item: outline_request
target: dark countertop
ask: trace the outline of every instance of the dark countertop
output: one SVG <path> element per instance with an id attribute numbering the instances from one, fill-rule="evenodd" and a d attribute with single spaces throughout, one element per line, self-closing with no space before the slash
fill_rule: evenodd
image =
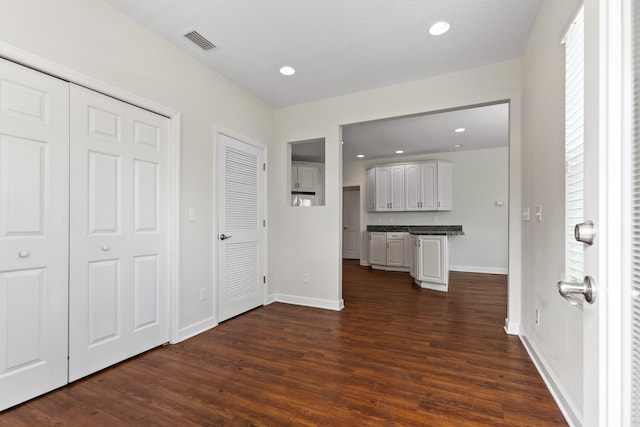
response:
<path id="1" fill-rule="evenodd" d="M 367 225 L 367 232 L 408 232 L 415 235 L 464 235 L 461 225 L 433 225 L 429 226 L 425 225 Z"/>

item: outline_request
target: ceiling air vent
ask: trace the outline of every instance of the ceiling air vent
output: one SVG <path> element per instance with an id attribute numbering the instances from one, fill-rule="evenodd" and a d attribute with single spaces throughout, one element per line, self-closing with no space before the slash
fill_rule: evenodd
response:
<path id="1" fill-rule="evenodd" d="M 213 50 L 216 46 L 199 33 L 196 31 L 191 31 L 183 36 L 190 40 L 204 50 L 207 51 Z"/>

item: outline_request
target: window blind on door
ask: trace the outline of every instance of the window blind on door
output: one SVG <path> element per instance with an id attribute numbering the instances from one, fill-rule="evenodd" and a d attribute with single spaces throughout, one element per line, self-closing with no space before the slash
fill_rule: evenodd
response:
<path id="1" fill-rule="evenodd" d="M 581 10 L 565 36 L 565 176 L 565 275 L 567 280 L 581 282 L 584 276 L 584 252 L 583 243 L 576 241 L 574 237 L 574 226 L 584 221 L 584 32 L 583 11 Z"/>
<path id="2" fill-rule="evenodd" d="M 633 10 L 632 34 L 633 46 L 632 56 L 633 78 L 633 151 L 631 209 L 632 207 L 631 266 L 631 296 L 630 300 L 631 310 L 630 362 L 631 378 L 631 426 L 640 426 L 640 80 L 638 76 L 640 72 L 640 7 L 637 6 L 637 2 L 630 2 Z"/>

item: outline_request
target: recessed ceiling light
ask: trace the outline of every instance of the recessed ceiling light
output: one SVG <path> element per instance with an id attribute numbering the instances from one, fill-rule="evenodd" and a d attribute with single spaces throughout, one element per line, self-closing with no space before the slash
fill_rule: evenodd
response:
<path id="1" fill-rule="evenodd" d="M 398 154 L 403 154 L 404 152 L 404 150 L 396 150 L 395 153 Z"/>
<path id="2" fill-rule="evenodd" d="M 455 143 L 454 148 L 460 148 L 464 146 L 461 144 L 456 144 Z"/>
<path id="3" fill-rule="evenodd" d="M 457 133 L 461 133 L 466 131 L 466 128 L 463 128 L 462 127 L 454 129 L 454 132 Z"/>
<path id="4" fill-rule="evenodd" d="M 284 66 L 280 68 L 280 73 L 286 76 L 290 76 L 292 75 L 296 72 L 294 68 L 290 66 Z"/>
<path id="5" fill-rule="evenodd" d="M 433 36 L 438 36 L 442 35 L 447 32 L 450 28 L 450 24 L 444 21 L 439 21 L 441 22 L 437 22 L 431 26 L 429 30 L 429 34 Z"/>
<path id="6" fill-rule="evenodd" d="M 362 154 L 359 154 L 355 157 L 359 158 L 363 158 L 366 157 Z"/>

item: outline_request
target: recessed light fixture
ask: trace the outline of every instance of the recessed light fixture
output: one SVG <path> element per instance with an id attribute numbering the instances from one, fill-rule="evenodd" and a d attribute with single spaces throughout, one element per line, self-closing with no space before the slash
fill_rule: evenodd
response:
<path id="1" fill-rule="evenodd" d="M 450 28 L 450 24 L 444 21 L 440 21 L 435 23 L 431 26 L 429 30 L 429 34 L 433 36 L 439 36 L 445 34 Z"/>
<path id="2" fill-rule="evenodd" d="M 366 157 L 362 154 L 359 154 L 355 157 L 359 158 L 363 158 Z"/>
<path id="3" fill-rule="evenodd" d="M 459 128 L 454 129 L 454 132 L 457 133 L 461 133 L 466 131 L 466 128 L 461 127 Z"/>
<path id="4" fill-rule="evenodd" d="M 456 144 L 455 143 L 454 148 L 460 148 L 464 146 L 461 144 Z"/>
<path id="5" fill-rule="evenodd" d="M 284 66 L 280 68 L 280 73 L 286 76 L 290 76 L 292 75 L 296 72 L 294 68 L 290 66 Z"/>
<path id="6" fill-rule="evenodd" d="M 404 152 L 404 150 L 396 150 L 395 153 L 398 154 L 403 154 Z"/>

